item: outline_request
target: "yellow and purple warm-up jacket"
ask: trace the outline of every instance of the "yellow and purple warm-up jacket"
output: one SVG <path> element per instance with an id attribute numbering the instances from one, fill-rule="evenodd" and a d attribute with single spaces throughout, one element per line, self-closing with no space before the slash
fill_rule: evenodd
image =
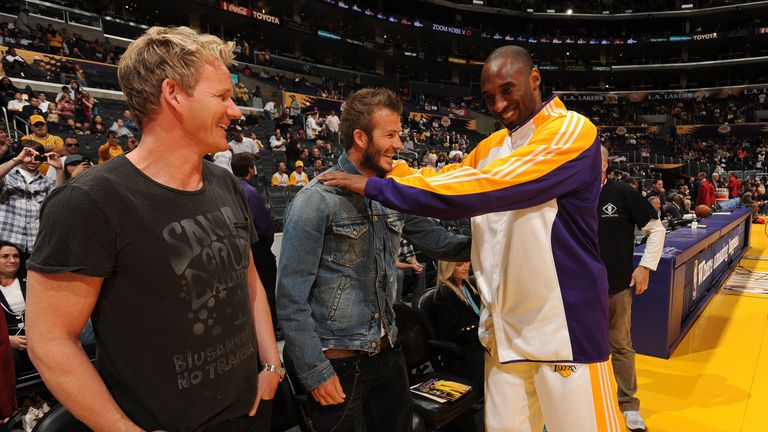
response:
<path id="1" fill-rule="evenodd" d="M 598 251 L 596 210 L 601 186 L 601 150 L 596 128 L 586 117 L 566 109 L 560 100 L 555 97 L 544 103 L 532 117 L 513 130 L 500 130 L 481 142 L 461 164 L 448 165 L 438 173 L 430 168 L 414 171 L 403 163 L 398 164 L 387 179 L 370 178 L 365 189 L 366 196 L 392 208 L 408 213 L 445 219 L 472 217 L 472 262 L 484 306 L 481 316 L 480 338 L 488 349 L 495 350 L 501 362 L 528 361 L 588 363 L 606 361 L 609 357 L 606 272 Z"/>

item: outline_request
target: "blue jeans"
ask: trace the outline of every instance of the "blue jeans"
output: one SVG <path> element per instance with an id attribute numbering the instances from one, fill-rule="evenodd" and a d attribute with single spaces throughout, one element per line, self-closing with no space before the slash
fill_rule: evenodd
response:
<path id="1" fill-rule="evenodd" d="M 400 349 L 386 348 L 376 355 L 330 360 L 342 386 L 346 399 L 342 404 L 323 406 L 317 403 L 312 396 L 308 394 L 308 412 L 315 432 L 410 432 L 412 424 L 412 416 L 411 399 L 404 357 Z"/>

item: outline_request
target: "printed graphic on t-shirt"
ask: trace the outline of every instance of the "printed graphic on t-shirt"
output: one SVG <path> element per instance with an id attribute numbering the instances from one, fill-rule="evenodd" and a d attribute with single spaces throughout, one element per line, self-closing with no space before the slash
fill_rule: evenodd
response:
<path id="1" fill-rule="evenodd" d="M 173 354 L 173 360 L 178 376 L 179 389 L 187 388 L 206 379 L 213 379 L 239 364 L 255 352 L 249 315 L 248 296 L 246 283 L 249 261 L 249 228 L 247 219 L 240 221 L 230 207 L 223 207 L 218 211 L 170 223 L 161 232 L 171 251 L 170 262 L 175 273 L 181 278 L 180 298 L 189 305 L 188 319 L 190 332 L 196 337 L 202 337 L 214 343 L 202 349 Z M 235 335 L 224 338 L 219 338 L 225 328 L 244 328 Z"/>

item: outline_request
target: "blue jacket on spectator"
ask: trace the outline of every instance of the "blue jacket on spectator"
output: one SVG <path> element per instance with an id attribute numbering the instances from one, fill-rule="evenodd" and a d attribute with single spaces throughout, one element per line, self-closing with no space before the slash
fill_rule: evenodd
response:
<path id="1" fill-rule="evenodd" d="M 278 318 L 286 340 L 285 352 L 292 363 L 298 378 L 307 390 L 313 389 L 333 376 L 335 372 L 329 361 L 323 354 L 323 349 L 331 348 L 378 352 L 383 327 L 392 345 L 398 335 L 392 306 L 397 288 L 397 274 L 395 264 L 399 251 L 401 234 L 424 253 L 435 258 L 450 261 L 469 261 L 471 238 L 450 233 L 430 219 L 406 215 L 384 207 L 378 203 L 341 188 L 324 186 L 315 179 L 301 190 L 287 209 L 285 216 L 285 228 L 279 261 L 276 299 Z M 344 152 L 333 169 L 356 174 L 361 174 Z"/>

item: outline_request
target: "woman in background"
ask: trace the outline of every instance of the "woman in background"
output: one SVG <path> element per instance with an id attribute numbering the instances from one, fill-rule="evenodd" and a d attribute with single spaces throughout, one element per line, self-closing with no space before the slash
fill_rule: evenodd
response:
<path id="1" fill-rule="evenodd" d="M 470 262 L 445 262 L 439 261 L 438 266 L 438 283 L 433 310 L 437 325 L 436 331 L 439 339 L 456 343 L 464 349 L 464 357 L 447 361 L 446 367 L 449 371 L 472 381 L 476 390 L 482 392 L 484 375 L 484 358 L 485 350 L 478 339 L 478 327 L 481 304 L 478 291 L 469 280 Z"/>

